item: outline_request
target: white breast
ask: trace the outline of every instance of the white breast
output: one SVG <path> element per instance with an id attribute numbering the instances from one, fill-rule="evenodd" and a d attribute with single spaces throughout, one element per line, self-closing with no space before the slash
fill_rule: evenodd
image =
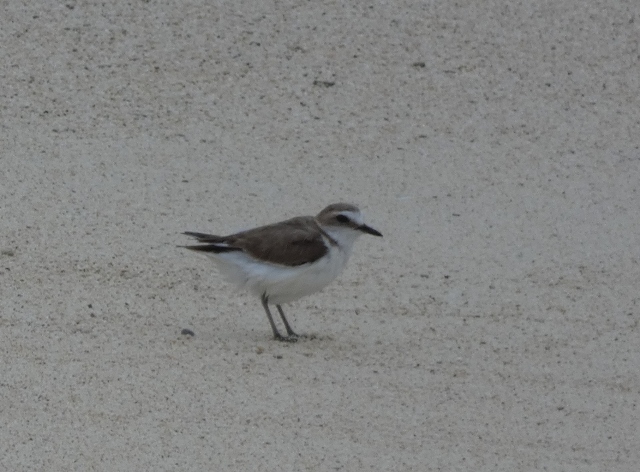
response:
<path id="1" fill-rule="evenodd" d="M 210 255 L 225 278 L 239 288 L 246 289 L 259 297 L 266 292 L 270 303 L 277 304 L 290 302 L 323 289 L 341 273 L 345 266 L 350 254 L 351 245 L 344 249 L 338 246 L 328 244 L 329 251 L 325 256 L 312 263 L 292 267 L 260 262 L 241 252 L 230 252 Z"/>
<path id="2" fill-rule="evenodd" d="M 289 302 L 322 290 L 338 276 L 345 267 L 348 257 L 344 252 L 331 245 L 327 254 L 315 262 L 291 268 L 279 266 L 272 268 L 269 272 L 268 277 L 262 279 L 252 291 L 257 294 L 267 293 L 270 302 L 277 304 Z"/>

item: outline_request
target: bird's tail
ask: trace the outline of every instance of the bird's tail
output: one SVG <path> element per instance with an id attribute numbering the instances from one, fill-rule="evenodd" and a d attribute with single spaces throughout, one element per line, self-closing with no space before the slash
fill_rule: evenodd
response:
<path id="1" fill-rule="evenodd" d="M 180 247 L 195 251 L 203 252 L 216 253 L 216 254 L 220 253 L 236 251 L 241 251 L 240 248 L 229 245 L 225 238 L 220 236 L 202 233 L 192 232 L 184 232 L 183 234 L 196 238 L 201 245 L 178 246 Z"/>

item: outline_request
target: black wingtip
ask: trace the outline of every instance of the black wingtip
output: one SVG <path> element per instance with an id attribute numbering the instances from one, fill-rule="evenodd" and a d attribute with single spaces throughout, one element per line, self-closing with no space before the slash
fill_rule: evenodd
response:
<path id="1" fill-rule="evenodd" d="M 181 234 L 186 235 L 195 238 L 199 240 L 216 238 L 220 238 L 219 236 L 203 233 L 186 231 Z"/>

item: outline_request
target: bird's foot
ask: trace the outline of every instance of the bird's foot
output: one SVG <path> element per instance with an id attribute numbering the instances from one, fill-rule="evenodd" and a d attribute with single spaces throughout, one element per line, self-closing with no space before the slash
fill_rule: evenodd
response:
<path id="1" fill-rule="evenodd" d="M 275 340 L 283 342 L 291 342 L 289 343 L 297 342 L 300 336 L 296 334 L 284 336 L 278 333 L 278 334 L 274 336 Z"/>

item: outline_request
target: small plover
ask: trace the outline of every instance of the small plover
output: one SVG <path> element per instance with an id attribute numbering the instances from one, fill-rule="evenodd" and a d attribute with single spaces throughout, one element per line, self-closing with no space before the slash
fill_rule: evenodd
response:
<path id="1" fill-rule="evenodd" d="M 328 206 L 316 216 L 303 216 L 225 236 L 191 232 L 183 233 L 197 239 L 199 245 L 181 246 L 208 255 L 215 263 L 224 277 L 239 288 L 243 288 L 260 297 L 275 339 L 282 341 L 294 341 L 298 338 L 285 317 L 281 304 L 293 301 L 323 289 L 341 273 L 347 262 L 356 239 L 364 233 L 376 236 L 383 236 L 380 232 L 365 224 L 360 210 L 352 204 L 337 203 Z M 268 304 L 275 304 L 287 332 L 287 336 L 280 335 L 271 314 Z"/>

